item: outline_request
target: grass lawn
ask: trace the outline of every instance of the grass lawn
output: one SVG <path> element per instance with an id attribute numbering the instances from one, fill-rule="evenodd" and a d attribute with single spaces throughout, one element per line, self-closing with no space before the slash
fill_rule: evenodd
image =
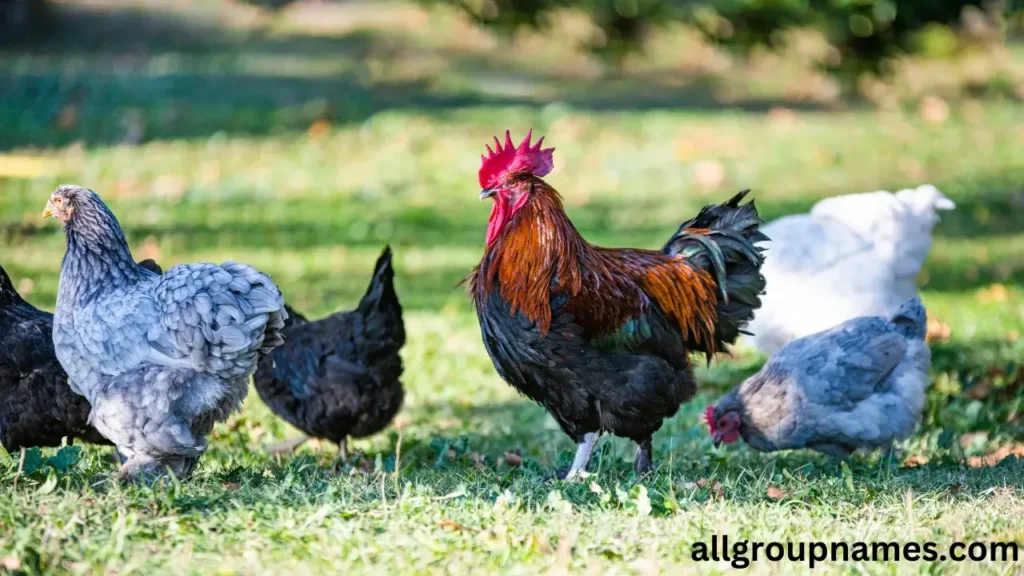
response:
<path id="1" fill-rule="evenodd" d="M 19 473 L 19 454 L 0 459 L 0 570 L 29 573 L 524 573 L 683 573 L 729 569 L 729 563 L 693 564 L 692 544 L 726 533 L 732 541 L 937 541 L 942 554 L 951 541 L 1024 541 L 1024 460 L 998 457 L 1020 451 L 1024 342 L 1024 106 L 1011 102 L 952 102 L 946 119 L 923 118 L 916 107 L 883 111 L 854 105 L 824 109 L 751 97 L 723 105 L 704 95 L 705 80 L 678 89 L 634 77 L 602 82 L 567 70 L 567 60 L 535 58 L 530 42 L 514 51 L 444 11 L 426 11 L 402 4 L 301 6 L 273 15 L 235 3 L 169 3 L 112 15 L 108 2 L 57 4 L 63 31 L 37 46 L 0 51 L 0 261 L 30 301 L 52 310 L 64 240 L 58 227 L 39 218 L 49 192 L 60 182 L 80 183 L 99 191 L 118 216 L 138 258 L 153 257 L 165 266 L 194 261 L 243 260 L 273 275 L 292 305 L 314 317 L 355 305 L 382 245 L 392 244 L 409 337 L 404 353 L 407 400 L 394 428 L 356 444 L 364 460 L 333 474 L 334 446 L 306 445 L 293 456 L 272 458 L 264 447 L 295 434 L 251 393 L 242 411 L 218 428 L 194 478 L 151 486 L 117 486 L 109 448 L 85 447 L 26 454 L 27 473 Z M 741 447 L 714 449 L 697 415 L 709 401 L 758 367 L 764 359 L 744 353 L 699 372 L 705 389 L 655 436 L 656 474 L 638 482 L 632 472 L 633 446 L 625 440 L 604 438 L 591 483 L 552 482 L 551 469 L 569 464 L 573 446 L 542 409 L 520 397 L 497 377 L 479 339 L 474 313 L 459 282 L 480 257 L 489 205 L 477 200 L 476 171 L 484 144 L 507 127 L 518 137 L 530 127 L 557 149 L 551 183 L 565 195 L 569 214 L 588 240 L 607 245 L 655 247 L 701 206 L 749 186 L 766 220 L 805 209 L 829 195 L 934 183 L 959 205 L 944 216 L 922 280 L 925 305 L 950 333 L 935 345 L 935 378 L 922 431 L 904 445 L 904 465 L 894 471 L 867 457 L 842 466 L 806 452 L 763 455 Z M 864 563 L 826 566 L 849 573 L 1011 573 L 1006 563 Z M 807 563 L 753 563 L 756 572 L 804 572 Z"/>

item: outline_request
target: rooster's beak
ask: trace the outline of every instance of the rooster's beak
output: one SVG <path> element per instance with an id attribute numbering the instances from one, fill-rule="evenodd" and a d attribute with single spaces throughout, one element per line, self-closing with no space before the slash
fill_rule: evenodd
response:
<path id="1" fill-rule="evenodd" d="M 498 190 L 494 187 L 488 188 L 482 190 L 480 194 L 480 199 L 482 200 L 493 197 Z"/>
<path id="2" fill-rule="evenodd" d="M 713 443 L 715 448 L 719 448 L 722 442 L 721 438 L 716 436 L 713 440 Z"/>

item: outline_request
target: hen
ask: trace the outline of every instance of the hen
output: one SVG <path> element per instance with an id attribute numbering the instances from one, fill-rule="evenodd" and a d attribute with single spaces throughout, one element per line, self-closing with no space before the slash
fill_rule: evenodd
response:
<path id="1" fill-rule="evenodd" d="M 260 361 L 255 377 L 255 386 L 260 396 L 273 412 L 310 436 L 326 439 L 338 444 L 342 457 L 347 457 L 347 436 L 364 437 L 378 432 L 388 425 L 402 405 L 404 391 L 399 379 L 403 370 L 399 351 L 406 341 L 401 307 L 394 289 L 391 251 L 387 247 L 378 260 L 368 289 L 355 310 L 337 313 L 312 323 L 289 309 L 289 319 L 284 330 L 286 342 Z"/>
<path id="2" fill-rule="evenodd" d="M 930 351 L 924 340 L 926 329 L 926 311 L 918 297 L 907 302 L 889 319 L 881 317 L 859 317 L 825 331 L 792 341 L 771 358 L 761 371 L 742 383 L 706 410 L 705 415 L 716 444 L 734 442 L 741 437 L 752 447 L 761 451 L 807 448 L 842 458 L 859 449 L 889 449 L 893 442 L 907 438 L 913 433 L 924 404 L 924 391 L 929 382 Z"/>
<path id="3" fill-rule="evenodd" d="M 484 157 L 479 174 L 482 198 L 494 198 L 483 258 L 469 278 L 485 346 L 499 374 L 518 391 L 545 407 L 577 445 L 576 457 L 565 477 L 576 480 L 585 471 L 598 437 L 603 432 L 630 438 L 639 445 L 634 467 L 638 474 L 652 469 L 651 437 L 697 390 L 688 354 L 699 351 L 710 357 L 735 339 L 758 305 L 765 282 L 759 271 L 763 258 L 755 243 L 767 239 L 758 229 L 761 222 L 753 203 L 740 205 L 746 190 L 723 204 L 706 206 L 694 219 L 684 222 L 661 250 L 599 248 L 584 241 L 564 212 L 560 195 L 542 179 L 553 168 L 553 150 L 530 144 L 530 135 L 516 148 L 507 132 L 504 146 L 495 138 L 496 148 Z"/>
<path id="4" fill-rule="evenodd" d="M 179 265 L 159 276 L 135 263 L 117 220 L 95 192 L 75 186 L 60 186 L 51 194 L 44 216 L 54 216 L 63 222 L 68 248 L 62 263 L 52 341 L 58 359 L 68 374 L 72 389 L 85 396 L 92 406 L 89 423 L 115 444 L 125 461 L 121 469 L 121 479 L 148 477 L 168 470 L 181 478 L 190 474 L 206 447 L 205 436 L 241 404 L 259 356 L 268 353 L 282 342 L 281 330 L 287 317 L 280 292 L 269 277 L 246 265 L 236 263 Z"/>
<path id="5" fill-rule="evenodd" d="M 5 270 L 0 266 L 0 399 L 0 443 L 9 452 L 31 447 L 60 446 L 65 437 L 70 445 L 77 438 L 94 444 L 111 444 L 88 423 L 90 405 L 84 397 L 72 391 L 68 384 L 66 374 L 56 358 L 52 341 L 53 316 L 32 306 L 17 293 Z M 159 273 L 159 268 L 151 259 L 141 264 Z"/>
<path id="6" fill-rule="evenodd" d="M 766 354 L 772 354 L 792 339 L 812 334 L 859 316 L 891 316 L 905 302 L 916 294 L 916 280 L 931 247 L 933 229 L 939 220 L 938 210 L 952 210 L 955 205 L 932 185 L 892 193 L 882 191 L 829 198 L 818 202 L 809 213 L 784 217 L 765 226 L 763 230 L 772 239 L 763 271 L 769 287 L 761 308 L 750 325 L 754 346 Z"/>

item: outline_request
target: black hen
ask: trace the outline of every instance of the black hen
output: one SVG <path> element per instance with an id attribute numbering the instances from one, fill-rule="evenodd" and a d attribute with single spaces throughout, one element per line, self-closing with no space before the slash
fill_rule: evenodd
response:
<path id="1" fill-rule="evenodd" d="M 67 382 L 67 375 L 56 358 L 52 341 L 53 315 L 37 309 L 21 298 L 14 288 L 6 272 L 0 266 L 0 400 L 0 443 L 9 452 L 31 447 L 60 446 L 65 437 L 71 444 L 76 438 L 95 444 L 112 444 L 88 423 L 90 406 L 86 398 L 73 392 Z M 160 269 L 151 259 L 139 264 L 159 273 Z"/>
<path id="2" fill-rule="evenodd" d="M 403 369 L 399 352 L 405 341 L 402 310 L 393 286 L 392 253 L 386 248 L 377 262 L 368 290 L 355 310 L 336 313 L 318 321 L 309 321 L 293 310 L 288 309 L 289 318 L 284 331 L 285 343 L 260 361 L 255 377 L 255 386 L 260 396 L 273 412 L 310 436 L 329 440 L 339 445 L 342 456 L 347 456 L 347 437 L 367 437 L 386 427 L 401 407 L 404 393 L 400 379 Z"/>

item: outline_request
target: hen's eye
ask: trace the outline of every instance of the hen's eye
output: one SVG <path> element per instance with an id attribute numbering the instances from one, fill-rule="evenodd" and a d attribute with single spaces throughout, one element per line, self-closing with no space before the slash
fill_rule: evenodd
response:
<path id="1" fill-rule="evenodd" d="M 53 200 L 54 204 L 58 204 L 57 205 L 61 204 L 62 200 L 60 197 L 55 197 Z"/>

